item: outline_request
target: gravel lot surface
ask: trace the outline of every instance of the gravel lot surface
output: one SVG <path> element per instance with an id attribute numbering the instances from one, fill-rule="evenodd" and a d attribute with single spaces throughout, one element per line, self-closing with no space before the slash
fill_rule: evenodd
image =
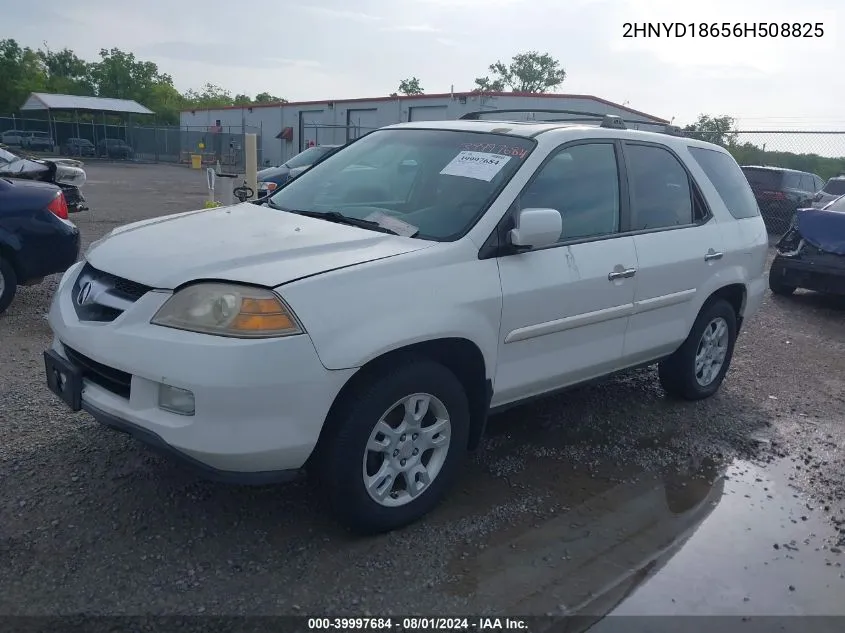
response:
<path id="1" fill-rule="evenodd" d="M 308 481 L 266 488 L 241 488 L 205 482 L 128 438 L 101 428 L 86 413 L 72 414 L 46 389 L 41 355 L 51 339 L 45 316 L 58 277 L 21 290 L 0 325 L 0 614 L 285 614 L 537 613 L 562 612 L 583 605 L 596 615 L 607 612 L 664 563 L 647 565 L 685 542 L 680 554 L 705 551 L 698 534 L 716 548 L 708 558 L 737 564 L 752 550 L 713 526 L 721 521 L 754 540 L 785 601 L 799 600 L 811 583 L 816 602 L 800 608 L 826 613 L 842 611 L 845 477 L 845 301 L 802 292 L 788 299 L 767 296 L 760 313 L 741 333 L 731 370 L 720 393 L 704 403 L 679 403 L 665 399 L 653 369 L 642 370 L 493 417 L 484 448 L 469 461 L 458 487 L 431 517 L 404 530 L 373 539 L 354 539 L 331 521 L 317 489 Z M 92 210 L 73 216 L 88 244 L 116 226 L 137 220 L 200 207 L 204 196 L 204 174 L 176 166 L 91 163 L 84 191 Z M 673 577 L 674 595 L 654 591 L 647 608 L 658 608 L 690 596 L 695 569 L 671 573 L 671 560 L 654 578 Z M 726 591 L 738 613 L 756 603 L 742 591 Z M 623 593 L 615 583 L 629 571 L 638 570 Z M 779 525 L 790 538 L 778 540 L 765 531 Z M 728 584 L 734 582 L 727 567 L 716 573 Z"/>

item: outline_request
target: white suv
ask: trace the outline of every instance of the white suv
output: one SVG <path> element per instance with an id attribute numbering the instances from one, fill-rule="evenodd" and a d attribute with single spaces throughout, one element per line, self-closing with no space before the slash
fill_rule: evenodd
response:
<path id="1" fill-rule="evenodd" d="M 712 396 L 727 373 L 740 324 L 759 308 L 766 285 L 767 234 L 753 194 L 739 166 L 723 148 L 673 134 L 628 130 L 620 118 L 607 117 L 599 124 L 467 120 L 398 124 L 364 136 L 285 185 L 265 201 L 179 214 L 117 227 L 61 278 L 48 318 L 56 339 L 44 356 L 48 385 L 74 410 L 84 409 L 103 424 L 128 432 L 220 478 L 256 484 L 283 480 L 305 467 L 326 482 L 335 509 L 348 525 L 362 532 L 390 531 L 431 511 L 456 477 L 466 452 L 478 446 L 489 411 L 631 367 L 660 362 L 659 378 L 668 393 L 691 400 Z"/>

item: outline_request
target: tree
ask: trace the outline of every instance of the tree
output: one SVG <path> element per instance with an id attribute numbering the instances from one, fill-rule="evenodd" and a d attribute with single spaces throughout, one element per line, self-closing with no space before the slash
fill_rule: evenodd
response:
<path id="1" fill-rule="evenodd" d="M 6 113 L 17 112 L 31 92 L 43 91 L 46 87 L 47 75 L 42 61 L 36 52 L 29 47 L 23 48 L 13 39 L 1 39 L 0 44 L 0 113 Z"/>
<path id="2" fill-rule="evenodd" d="M 712 116 L 701 113 L 695 123 L 685 126 L 684 131 L 695 137 L 705 141 L 724 146 L 730 146 L 735 144 L 737 140 L 737 135 L 735 129 L 735 119 L 727 115 L 717 116 Z"/>
<path id="3" fill-rule="evenodd" d="M 96 94 L 96 89 L 91 78 L 91 64 L 76 56 L 74 52 L 68 48 L 54 52 L 45 44 L 45 48 L 37 53 L 47 73 L 46 91 L 61 94 L 92 96 Z"/>
<path id="4" fill-rule="evenodd" d="M 420 80 L 416 77 L 411 77 L 400 81 L 398 89 L 398 92 L 407 96 L 424 94 L 424 91 L 420 84 Z"/>
<path id="5" fill-rule="evenodd" d="M 286 103 L 287 101 L 285 98 L 277 97 L 267 92 L 262 92 L 257 94 L 253 102 L 257 104 L 278 103 Z"/>
<path id="6" fill-rule="evenodd" d="M 89 62 L 78 57 L 72 50 L 66 48 L 53 52 L 45 42 L 43 49 L 22 48 L 14 39 L 1 39 L 0 44 L 0 114 L 16 113 L 31 92 L 45 92 L 135 100 L 153 111 L 159 123 L 179 124 L 180 110 L 189 107 L 214 107 L 282 102 L 286 100 L 266 92 L 259 93 L 254 99 L 244 93 L 233 97 L 229 91 L 207 82 L 200 91 L 190 90 L 183 94 L 176 89 L 169 74 L 161 72 L 155 63 L 137 59 L 133 54 L 116 48 L 100 50 L 100 60 Z M 82 114 L 81 119 L 87 120 L 92 115 Z"/>
<path id="7" fill-rule="evenodd" d="M 206 83 L 200 91 L 189 90 L 184 93 L 184 97 L 190 106 L 209 108 L 222 107 L 234 105 L 234 100 L 229 91 L 211 83 Z"/>
<path id="8" fill-rule="evenodd" d="M 476 86 L 472 92 L 500 92 L 504 90 L 504 85 L 502 80 L 492 80 L 488 77 L 482 77 L 474 79 Z"/>
<path id="9" fill-rule="evenodd" d="M 500 61 L 490 65 L 489 69 L 493 77 L 481 77 L 476 79 L 476 91 L 500 91 L 506 86 L 515 92 L 538 93 L 544 93 L 562 84 L 566 77 L 566 73 L 557 60 L 547 53 L 542 54 L 536 51 L 529 51 L 515 55 L 507 65 Z"/>
<path id="10" fill-rule="evenodd" d="M 128 53 L 116 48 L 100 50 L 100 61 L 91 64 L 91 77 L 97 87 L 97 96 L 134 100 L 142 103 L 155 85 L 163 81 L 172 84 L 172 79 L 167 75 L 160 74 L 157 65 L 152 62 L 143 62 L 136 59 L 133 53 Z"/>

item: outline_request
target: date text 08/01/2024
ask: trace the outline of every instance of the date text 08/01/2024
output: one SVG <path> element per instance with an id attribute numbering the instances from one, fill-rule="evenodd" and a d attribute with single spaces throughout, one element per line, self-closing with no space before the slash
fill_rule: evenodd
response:
<path id="1" fill-rule="evenodd" d="M 527 631 L 527 623 L 523 620 L 518 618 L 480 617 L 475 618 L 459 617 L 419 617 L 385 618 L 370 617 L 366 618 L 307 618 L 308 631 L 418 631 L 469 631 L 502 630 Z"/>
<path id="2" fill-rule="evenodd" d="M 688 37 L 711 38 L 742 38 L 746 37 L 759 38 L 820 38 L 824 36 L 824 24 L 820 22 L 740 22 L 736 23 L 726 22 L 701 23 L 663 22 L 627 22 L 623 25 L 623 38 L 679 38 Z"/>

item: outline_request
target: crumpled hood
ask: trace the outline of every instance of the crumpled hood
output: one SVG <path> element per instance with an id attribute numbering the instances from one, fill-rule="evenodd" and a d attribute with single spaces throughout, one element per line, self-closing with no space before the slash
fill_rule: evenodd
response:
<path id="1" fill-rule="evenodd" d="M 800 234 L 807 242 L 823 251 L 838 255 L 845 255 L 845 213 L 838 211 L 807 208 L 797 209 L 797 229 Z"/>
<path id="2" fill-rule="evenodd" d="M 336 269 L 430 247 L 431 242 L 386 234 L 302 216 L 250 203 L 243 203 L 233 206 L 189 212 L 142 221 L 117 228 L 89 248 L 86 258 L 95 268 L 155 288 L 172 289 L 192 280 L 211 279 L 250 283 L 273 287 L 301 278 Z"/>

